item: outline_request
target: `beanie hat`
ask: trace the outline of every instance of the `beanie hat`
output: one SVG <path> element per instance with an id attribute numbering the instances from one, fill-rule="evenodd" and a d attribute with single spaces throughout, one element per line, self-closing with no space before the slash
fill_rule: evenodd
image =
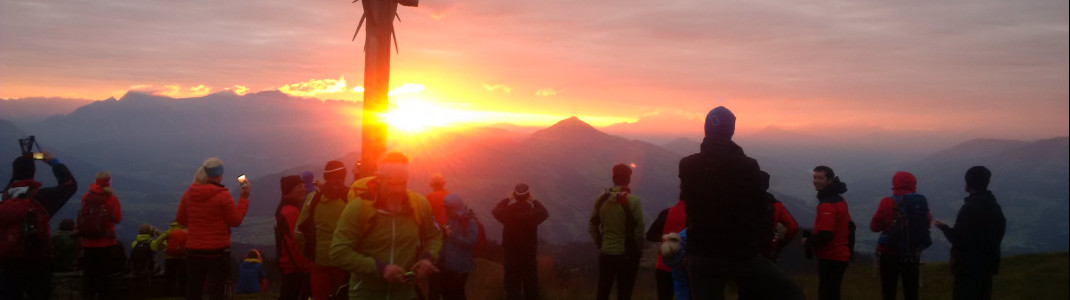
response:
<path id="1" fill-rule="evenodd" d="M 976 166 L 969 168 L 965 175 L 966 186 L 976 191 L 984 191 L 988 190 L 988 186 L 990 182 L 991 174 L 990 170 L 983 166 Z"/>
<path id="2" fill-rule="evenodd" d="M 324 179 L 327 181 L 344 181 L 347 175 L 346 168 L 342 162 L 336 161 L 329 161 L 326 165 L 324 169 Z"/>
<path id="3" fill-rule="evenodd" d="M 443 198 L 443 207 L 448 211 L 452 211 L 455 215 L 460 216 L 464 214 L 468 209 L 459 195 L 455 193 L 450 193 Z"/>
<path id="4" fill-rule="evenodd" d="M 723 106 L 718 106 L 710 111 L 706 116 L 704 128 L 706 137 L 713 137 L 731 140 L 734 133 L 736 118 L 732 112 Z"/>
<path id="5" fill-rule="evenodd" d="M 892 189 L 894 195 L 900 195 L 912 193 L 916 193 L 916 185 L 917 181 L 915 176 L 909 172 L 899 171 L 893 177 L 893 185 Z"/>
<path id="6" fill-rule="evenodd" d="M 208 177 L 221 177 L 224 173 L 224 167 L 221 163 L 219 166 L 213 167 L 204 167 L 205 173 Z"/>
<path id="7" fill-rule="evenodd" d="M 614 184 L 618 186 L 622 186 L 627 187 L 630 183 L 632 169 L 628 165 L 622 164 L 617 164 L 612 167 L 612 179 Z"/>
<path id="8" fill-rule="evenodd" d="M 315 178 L 313 172 L 309 171 L 304 171 L 301 175 L 301 179 L 304 185 L 306 192 L 310 192 L 314 190 L 315 190 Z"/>
<path id="9" fill-rule="evenodd" d="M 291 175 L 289 176 L 285 176 L 280 179 L 280 186 L 282 194 L 285 195 L 289 194 L 293 189 L 299 187 L 303 183 L 300 176 L 295 175 Z"/>
<path id="10" fill-rule="evenodd" d="M 11 182 L 22 180 L 32 180 L 35 175 L 35 166 L 34 161 L 31 157 L 27 156 L 20 156 L 16 157 L 12 164 L 12 173 Z"/>
<path id="11" fill-rule="evenodd" d="M 518 183 L 514 188 L 513 194 L 514 198 L 519 199 L 527 199 L 530 195 L 530 188 L 527 184 L 523 183 Z"/>

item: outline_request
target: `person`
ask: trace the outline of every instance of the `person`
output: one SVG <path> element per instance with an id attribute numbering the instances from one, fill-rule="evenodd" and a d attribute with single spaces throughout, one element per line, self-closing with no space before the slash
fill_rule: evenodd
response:
<path id="1" fill-rule="evenodd" d="M 495 219 L 503 225 L 502 244 L 504 250 L 505 288 L 509 299 L 539 299 L 536 256 L 537 254 L 538 226 L 548 218 L 548 213 L 545 207 L 532 196 L 531 189 L 526 183 L 518 183 L 514 188 L 510 197 L 501 201 L 493 208 L 492 213 Z"/>
<path id="2" fill-rule="evenodd" d="M 307 196 L 304 206 L 300 211 L 294 235 L 296 244 L 300 247 L 302 255 L 313 262 L 309 272 L 311 281 L 310 291 L 314 300 L 326 300 L 341 286 L 346 283 L 347 272 L 331 262 L 330 254 L 334 231 L 341 215 L 349 200 L 348 189 L 344 184 L 347 173 L 343 163 L 336 161 L 330 161 L 325 165 L 323 174 L 325 182 L 317 189 Z"/>
<path id="3" fill-rule="evenodd" d="M 266 275 L 263 266 L 262 256 L 258 250 L 254 249 L 248 251 L 245 258 L 239 265 L 239 279 L 235 293 L 238 294 L 256 294 L 262 292 L 262 287 L 266 287 Z"/>
<path id="4" fill-rule="evenodd" d="M 54 249 L 53 266 L 55 272 L 67 272 L 79 269 L 76 263 L 77 256 L 81 251 L 80 241 L 75 234 L 75 220 L 68 218 L 62 220 L 59 224 L 57 232 L 52 236 L 51 241 Z"/>
<path id="5" fill-rule="evenodd" d="M 85 255 L 82 260 L 84 268 L 83 281 L 83 299 L 95 299 L 98 295 L 100 299 L 109 299 L 113 297 L 109 290 L 113 279 L 111 275 L 113 267 L 108 264 L 112 261 L 113 248 L 117 242 L 114 226 L 122 221 L 121 205 L 114 193 L 111 183 L 111 175 L 107 172 L 98 172 L 95 177 L 95 181 L 91 184 L 88 192 L 82 197 L 80 210 L 78 214 L 78 234 L 82 239 L 81 245 Z"/>
<path id="6" fill-rule="evenodd" d="M 666 266 L 671 269 L 671 285 L 672 289 L 675 293 L 677 300 L 686 300 L 690 299 L 690 283 L 685 262 L 687 255 L 687 230 L 686 228 L 677 233 L 669 233 L 662 236 L 658 253 L 662 258 Z M 668 299 L 673 299 L 671 294 Z"/>
<path id="7" fill-rule="evenodd" d="M 399 152 L 388 152 L 380 159 L 376 176 L 368 177 L 354 182 L 350 192 L 352 197 L 340 216 L 331 242 L 330 261 L 336 266 L 350 272 L 348 293 L 349 299 L 412 299 L 417 296 L 414 282 L 425 278 L 433 272 L 438 272 L 433 263 L 442 248 L 442 236 L 436 225 L 429 205 L 422 195 L 407 189 L 409 174 L 409 158 Z"/>
<path id="8" fill-rule="evenodd" d="M 931 224 L 931 217 L 928 213 L 928 206 L 924 197 L 916 193 L 917 179 L 912 173 L 900 171 L 894 174 L 892 180 L 892 196 L 881 199 L 877 210 L 871 220 L 870 228 L 872 232 L 881 232 L 877 247 L 883 300 L 896 300 L 898 280 L 902 277 L 903 298 L 907 300 L 914 300 L 918 298 L 920 280 L 919 271 L 921 249 L 907 249 L 907 239 L 918 241 L 924 240 L 926 248 L 931 242 L 929 235 L 929 228 Z M 924 233 L 911 231 L 907 233 L 911 218 L 910 213 L 917 211 L 920 215 L 922 223 L 918 225 Z M 924 204 L 924 212 L 915 205 L 908 208 L 907 206 L 915 203 Z"/>
<path id="9" fill-rule="evenodd" d="M 847 190 L 846 184 L 842 182 L 830 167 L 824 166 L 820 166 L 813 168 L 813 185 L 818 192 L 817 197 L 819 201 L 813 229 L 816 233 L 811 237 L 802 239 L 804 246 L 811 248 L 819 260 L 819 285 L 818 298 L 839 300 L 842 281 L 851 256 L 851 251 L 849 247 L 850 225 L 851 220 L 846 202 L 842 196 Z"/>
<path id="10" fill-rule="evenodd" d="M 147 278 L 154 274 L 156 270 L 155 257 L 155 251 L 150 244 L 159 236 L 159 230 L 148 224 L 140 224 L 138 234 L 135 239 L 131 244 L 131 253 L 129 259 L 131 270 L 136 276 Z"/>
<path id="11" fill-rule="evenodd" d="M 185 228 L 176 221 L 169 223 L 169 229 L 157 237 L 153 242 L 151 246 L 154 251 L 165 251 L 164 275 L 166 283 L 166 291 L 169 295 L 176 296 L 184 296 L 186 284 L 186 245 L 188 238 L 188 233 Z"/>
<path id="12" fill-rule="evenodd" d="M 629 186 L 633 169 L 623 163 L 612 166 L 612 179 L 614 186 L 608 189 L 596 199 L 588 224 L 588 231 L 599 250 L 599 275 L 596 299 L 603 300 L 608 299 L 614 280 L 617 284 L 617 298 L 623 300 L 630 299 L 634 285 L 641 253 L 643 233 L 645 226 L 639 197 L 631 193 Z"/>
<path id="13" fill-rule="evenodd" d="M 310 270 L 312 263 L 304 256 L 294 238 L 294 232 L 303 202 L 306 197 L 306 190 L 301 177 L 294 175 L 292 176 L 285 176 L 280 179 L 280 187 L 283 196 L 275 213 L 276 218 L 275 227 L 275 236 L 276 252 L 278 256 L 278 266 L 282 274 L 279 299 L 288 299 L 292 300 L 307 299 L 310 295 Z"/>
<path id="14" fill-rule="evenodd" d="M 228 190 L 221 182 L 224 171 L 223 162 L 217 158 L 208 158 L 196 171 L 194 181 L 182 196 L 176 215 L 177 222 L 188 229 L 188 238 L 186 246 L 187 260 L 186 298 L 190 300 L 201 299 L 202 291 L 208 294 L 210 299 L 222 299 L 224 294 L 224 280 L 226 280 L 230 263 L 230 228 L 240 226 L 248 209 L 251 184 L 247 181 L 241 185 L 237 206 Z"/>
<path id="15" fill-rule="evenodd" d="M 671 233 L 678 233 L 686 228 L 686 216 L 685 209 L 686 205 L 682 200 L 678 200 L 674 206 L 661 211 L 646 233 L 647 241 L 658 243 L 664 242 L 663 237 Z M 673 269 L 665 264 L 663 252 L 659 251 L 658 253 L 655 271 L 655 277 L 657 285 L 657 294 L 659 300 L 672 300 L 674 292 Z"/>
<path id="16" fill-rule="evenodd" d="M 433 190 L 425 196 L 431 207 L 436 222 L 440 227 L 446 225 L 447 221 L 447 214 L 446 210 L 443 206 L 444 197 L 451 192 L 445 189 L 446 183 L 442 174 L 435 173 L 431 176 L 429 184 Z M 437 300 L 442 298 L 443 289 L 441 284 L 442 280 L 442 273 L 436 273 L 429 276 L 428 284 L 429 286 L 429 293 L 425 300 Z M 443 254 L 436 263 L 436 267 L 442 268 L 444 256 Z"/>
<path id="17" fill-rule="evenodd" d="M 954 278 L 953 299 L 991 299 L 994 275 L 998 274 L 1000 264 L 1001 244 L 1006 228 L 1006 220 L 997 199 L 988 188 L 991 178 L 991 171 L 983 166 L 974 166 L 967 170 L 965 176 L 967 196 L 957 215 L 954 228 L 937 219 L 934 224 L 940 229 L 951 244 L 951 266 Z"/>
<path id="18" fill-rule="evenodd" d="M 462 300 L 467 299 L 466 292 L 466 284 L 469 273 L 474 269 L 473 252 L 478 236 L 478 226 L 474 212 L 467 207 L 459 195 L 454 192 L 443 197 L 443 206 L 447 214 L 448 219 L 443 228 L 442 268 L 439 274 L 440 283 L 443 288 L 441 292 L 442 299 L 449 300 Z"/>
<path id="19" fill-rule="evenodd" d="M 52 287 L 52 250 L 49 221 L 77 191 L 77 184 L 68 168 L 49 152 L 43 152 L 43 161 L 49 165 L 56 180 L 57 186 L 42 188 L 40 183 L 34 180 L 36 168 L 33 156 L 27 152 L 13 160 L 11 178 L 0 196 L 0 234 L 4 235 L 0 240 L 0 290 L 6 298 L 20 298 L 27 295 L 30 299 L 50 299 Z M 30 228 L 24 235 L 23 228 Z"/>
<path id="20" fill-rule="evenodd" d="M 774 234 L 772 244 L 770 248 L 762 254 L 775 263 L 783 250 L 793 239 L 798 232 L 798 224 L 791 214 L 782 203 L 771 193 L 767 192 L 765 198 L 773 206 L 772 220 L 774 228 L 779 224 L 785 228 L 783 234 L 778 235 Z"/>
<path id="21" fill-rule="evenodd" d="M 804 299 L 803 291 L 781 270 L 759 253 L 769 248 L 773 231 L 768 214 L 770 204 L 764 199 L 766 183 L 756 160 L 746 156 L 741 147 L 732 141 L 736 118 L 732 112 L 721 105 L 708 113 L 705 120 L 705 137 L 700 147 L 700 152 L 681 159 L 679 165 L 681 200 L 686 203 L 688 242 L 688 256 L 686 268 L 690 279 L 692 299 L 724 299 L 724 290 L 727 282 L 734 281 L 742 292 L 764 299 Z"/>

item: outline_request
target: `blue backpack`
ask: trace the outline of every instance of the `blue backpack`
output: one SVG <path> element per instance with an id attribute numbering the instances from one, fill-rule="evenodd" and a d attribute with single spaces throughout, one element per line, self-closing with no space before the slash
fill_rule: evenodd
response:
<path id="1" fill-rule="evenodd" d="M 921 252 L 932 244 L 929 228 L 929 210 L 926 198 L 920 194 L 913 193 L 892 197 L 896 202 L 896 211 L 893 223 L 881 236 L 879 242 L 880 244 L 893 249 L 900 255 L 901 260 L 915 262 L 920 260 Z"/>

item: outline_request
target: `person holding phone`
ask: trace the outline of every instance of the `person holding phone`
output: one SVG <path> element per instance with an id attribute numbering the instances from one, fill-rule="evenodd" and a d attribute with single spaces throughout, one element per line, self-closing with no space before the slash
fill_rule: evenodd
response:
<path id="1" fill-rule="evenodd" d="M 223 162 L 218 158 L 208 158 L 196 171 L 194 181 L 182 196 L 176 216 L 177 223 L 188 228 L 187 253 L 187 276 L 186 299 L 201 299 L 202 291 L 206 291 L 211 299 L 222 299 L 224 294 L 223 282 L 227 275 L 230 258 L 230 228 L 240 226 L 248 210 L 251 185 L 247 180 L 242 180 L 237 206 L 228 189 L 221 183 L 224 172 Z"/>

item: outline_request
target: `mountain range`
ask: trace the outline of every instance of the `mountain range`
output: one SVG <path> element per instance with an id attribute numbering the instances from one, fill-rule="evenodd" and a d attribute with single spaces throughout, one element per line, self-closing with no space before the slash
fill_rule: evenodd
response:
<path id="1" fill-rule="evenodd" d="M 351 168 L 359 156 L 360 103 L 299 98 L 271 91 L 240 96 L 224 92 L 197 98 L 177 99 L 132 92 L 119 99 L 92 102 L 70 112 L 34 121 L 0 122 L 0 140 L 10 140 L 9 146 L 0 147 L 0 157 L 16 157 L 15 140 L 31 134 L 71 168 L 81 183 L 79 194 L 84 193 L 93 174 L 100 170 L 110 170 L 126 216 L 119 232 L 132 238 L 138 224 L 143 222 L 162 227 L 173 218 L 175 208 L 194 171 L 206 157 L 217 156 L 225 161 L 228 177 L 246 173 L 253 179 L 253 195 L 249 215 L 241 227 L 234 230 L 234 240 L 249 244 L 272 243 L 271 226 L 280 192 L 276 183 L 283 176 L 312 170 L 320 178 L 326 160 L 338 159 Z M 1031 141 L 979 139 L 940 149 L 920 143 L 901 153 L 850 147 L 833 140 L 773 128 L 761 134 L 738 138 L 738 143 L 772 176 L 771 191 L 785 204 L 804 228 L 813 223 L 814 192 L 810 180 L 810 169 L 822 163 L 833 167 L 848 186 L 847 198 L 854 221 L 859 224 L 859 239 L 864 246 L 877 238 L 865 228 L 880 198 L 890 193 L 891 177 L 897 170 L 912 171 L 919 178 L 919 192 L 928 195 L 934 216 L 951 224 L 964 196 L 962 174 L 971 165 L 987 165 L 994 173 L 992 188 L 1004 207 L 1009 226 L 1005 246 L 1008 253 L 1068 250 L 1069 165 L 1068 137 Z M 610 168 L 617 163 L 634 164 L 632 190 L 643 199 L 643 216 L 648 225 L 659 211 L 674 204 L 678 194 L 677 163 L 681 157 L 698 151 L 700 142 L 681 138 L 662 145 L 610 135 L 574 117 L 534 132 L 519 132 L 500 126 L 464 129 L 440 129 L 424 134 L 394 134 L 389 147 L 412 156 L 410 188 L 421 193 L 429 192 L 428 180 L 432 173 L 443 173 L 449 190 L 461 195 L 483 220 L 492 239 L 500 238 L 500 229 L 489 210 L 519 182 L 531 184 L 535 197 L 547 205 L 551 217 L 540 230 L 540 237 L 551 242 L 587 241 L 586 225 L 595 197 L 611 185 Z M 928 251 L 926 259 L 946 259 L 946 242 L 938 237 L 933 251 Z M 58 218 L 73 217 L 79 205 L 68 204 Z M 39 164 L 38 177 L 47 183 L 48 172 Z M 6 182 L 10 172 L 0 172 L 0 182 Z M 237 186 L 231 177 L 223 183 Z"/>

